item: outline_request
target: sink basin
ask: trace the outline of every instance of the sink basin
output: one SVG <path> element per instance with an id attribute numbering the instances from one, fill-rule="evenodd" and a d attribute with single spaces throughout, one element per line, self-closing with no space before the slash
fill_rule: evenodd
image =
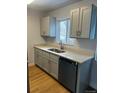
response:
<path id="1" fill-rule="evenodd" d="M 48 50 L 58 53 L 64 53 L 66 51 L 54 48 L 50 48 L 52 49 L 48 49 Z"/>

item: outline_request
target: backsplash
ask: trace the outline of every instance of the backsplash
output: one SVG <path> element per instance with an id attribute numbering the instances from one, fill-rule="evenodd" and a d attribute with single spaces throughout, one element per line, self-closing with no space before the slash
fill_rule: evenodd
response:
<path id="1" fill-rule="evenodd" d="M 65 47 L 68 47 L 75 48 L 75 47 L 88 50 L 95 51 L 96 51 L 96 48 L 97 40 L 81 39 L 75 39 L 72 43 L 71 41 L 71 45 L 66 44 Z M 51 38 L 47 37 L 48 38 L 45 38 L 47 44 L 49 44 L 60 45 L 57 43 L 55 38 Z"/>

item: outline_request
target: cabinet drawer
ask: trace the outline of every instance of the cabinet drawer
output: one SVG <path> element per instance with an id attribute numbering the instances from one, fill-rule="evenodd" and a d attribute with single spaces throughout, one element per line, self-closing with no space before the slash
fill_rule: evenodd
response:
<path id="1" fill-rule="evenodd" d="M 46 57 L 42 57 L 41 62 L 42 66 L 42 70 L 43 69 L 48 72 L 49 72 L 50 67 L 49 66 L 49 61 Z"/>
<path id="2" fill-rule="evenodd" d="M 52 54 L 50 54 L 50 60 L 55 61 L 53 62 L 58 62 L 59 60 L 59 56 Z"/>
<path id="3" fill-rule="evenodd" d="M 39 52 L 39 49 L 35 48 L 34 49 L 35 52 Z"/>
<path id="4" fill-rule="evenodd" d="M 35 53 L 42 54 L 42 50 L 36 48 L 34 49 Z"/>
<path id="5" fill-rule="evenodd" d="M 58 79 L 58 63 L 51 61 L 50 62 L 50 74 L 57 79 Z"/>
<path id="6" fill-rule="evenodd" d="M 42 51 L 41 50 L 36 50 L 35 53 L 39 54 L 37 55 L 42 55 Z"/>
<path id="7" fill-rule="evenodd" d="M 42 56 L 48 58 L 49 58 L 49 53 L 44 51 L 42 51 Z"/>

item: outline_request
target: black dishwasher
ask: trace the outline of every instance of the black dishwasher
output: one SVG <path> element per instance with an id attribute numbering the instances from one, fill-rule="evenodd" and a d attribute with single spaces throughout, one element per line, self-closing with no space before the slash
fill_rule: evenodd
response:
<path id="1" fill-rule="evenodd" d="M 62 57 L 60 57 L 59 62 L 59 74 L 58 79 L 60 83 L 61 83 L 73 93 L 76 93 L 76 88 L 77 74 L 77 65 L 78 67 L 77 63 L 68 59 L 66 59 Z"/>

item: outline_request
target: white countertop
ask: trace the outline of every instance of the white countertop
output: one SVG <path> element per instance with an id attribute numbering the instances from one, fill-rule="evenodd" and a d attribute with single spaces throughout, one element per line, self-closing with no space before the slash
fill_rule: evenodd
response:
<path id="1" fill-rule="evenodd" d="M 74 51 L 65 50 L 63 50 L 67 52 L 61 53 L 56 53 L 49 50 L 47 49 L 54 48 L 58 48 L 56 47 L 45 45 L 37 45 L 33 47 L 46 51 L 50 53 L 52 53 L 59 56 L 64 57 L 71 60 L 75 61 L 79 63 L 82 63 L 94 57 L 92 56 L 94 55 L 87 55 L 84 53 L 85 54 L 81 53 L 83 54 L 72 52 Z"/>

